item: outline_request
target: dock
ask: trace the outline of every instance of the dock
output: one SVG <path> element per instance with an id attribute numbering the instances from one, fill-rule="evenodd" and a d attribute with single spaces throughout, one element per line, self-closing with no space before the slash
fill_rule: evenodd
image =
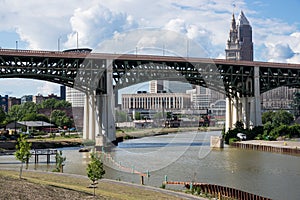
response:
<path id="1" fill-rule="evenodd" d="M 38 163 L 39 161 L 39 156 L 46 156 L 47 164 L 49 164 L 51 160 L 51 155 L 56 155 L 58 151 L 57 149 L 34 149 L 29 152 L 34 156 L 35 160 L 35 163 Z"/>
<path id="2" fill-rule="evenodd" d="M 233 143 L 232 146 L 235 147 L 243 149 L 247 149 L 254 150 L 272 152 L 277 153 L 297 155 L 300 155 L 300 142 L 294 141 L 272 141 L 254 140 L 251 140 L 247 141 L 242 141 Z"/>

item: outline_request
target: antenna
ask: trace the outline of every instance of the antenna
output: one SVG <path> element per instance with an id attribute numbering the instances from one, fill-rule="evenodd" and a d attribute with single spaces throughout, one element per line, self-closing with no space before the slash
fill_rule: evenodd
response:
<path id="1" fill-rule="evenodd" d="M 77 50 L 78 48 L 78 30 L 77 32 Z"/>
<path id="2" fill-rule="evenodd" d="M 233 10 L 232 11 L 233 15 L 236 7 L 236 5 L 235 1 L 233 1 L 232 5 L 233 9 L 232 7 Z"/>

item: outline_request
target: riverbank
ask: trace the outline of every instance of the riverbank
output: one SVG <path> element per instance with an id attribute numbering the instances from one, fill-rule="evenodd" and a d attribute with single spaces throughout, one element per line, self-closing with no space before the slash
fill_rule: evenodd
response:
<path id="1" fill-rule="evenodd" d="M 82 199 L 120 199 L 124 200 L 131 199 L 133 200 L 138 199 L 153 200 L 166 199 L 170 200 L 189 199 L 196 199 L 205 200 L 203 198 L 198 197 L 183 193 L 146 186 L 105 179 L 100 180 L 96 189 L 96 198 L 93 197 L 93 189 L 89 188 L 88 187 L 90 183 L 89 179 L 85 176 L 58 173 L 44 172 L 30 171 L 24 170 L 21 181 L 18 177 L 19 172 L 11 170 L 0 170 L 0 177 L 1 199 L 11 200 L 20 199 L 31 199 L 40 200 L 50 199 L 52 200 L 69 199 L 77 200 Z"/>
<path id="2" fill-rule="evenodd" d="M 79 146 L 83 145 L 83 139 L 79 138 L 62 138 L 56 139 L 58 138 L 52 139 L 53 138 L 48 138 L 46 139 L 29 139 L 28 142 L 32 143 L 32 149 L 40 149 L 55 148 L 70 147 Z M 0 141 L 0 153 L 2 153 L 6 151 L 14 151 L 17 142 L 14 140 L 10 140 L 12 141 Z"/>
<path id="3" fill-rule="evenodd" d="M 221 130 L 221 127 L 180 127 L 178 128 L 157 128 L 133 129 L 117 130 L 116 135 L 116 141 L 112 143 L 116 145 L 120 142 L 130 139 L 134 139 L 138 138 L 155 136 L 167 134 L 171 134 L 183 132 L 189 132 L 202 131 L 200 132 Z M 28 139 L 28 142 L 32 143 L 32 149 L 44 149 L 55 148 L 72 147 L 81 146 L 85 144 L 84 139 L 80 138 L 65 138 L 52 138 L 32 139 Z M 16 140 L 0 141 L 0 154 L 2 154 L 14 152 L 16 144 Z"/>
<path id="4" fill-rule="evenodd" d="M 182 132 L 192 132 L 199 131 L 203 132 L 210 131 L 218 131 L 223 129 L 220 127 L 180 127 L 178 128 L 152 128 L 146 129 L 148 128 L 140 129 L 133 129 L 135 130 L 127 129 L 121 129 L 117 130 L 116 134 L 117 142 L 120 142 L 124 140 L 130 139 L 134 139 L 138 138 L 155 136 L 167 134 L 172 134 Z"/>
<path id="5" fill-rule="evenodd" d="M 246 149 L 258 150 L 263 151 L 279 153 L 294 154 L 300 155 L 300 142 L 298 141 L 274 141 L 254 140 L 250 140 L 248 141 L 242 141 L 233 143 L 232 146 L 239 148 Z"/>

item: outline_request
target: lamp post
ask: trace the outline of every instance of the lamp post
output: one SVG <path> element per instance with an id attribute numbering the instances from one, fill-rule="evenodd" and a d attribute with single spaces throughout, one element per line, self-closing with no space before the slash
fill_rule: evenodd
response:
<path id="1" fill-rule="evenodd" d="M 60 50 L 60 41 L 61 37 L 59 35 L 57 43 L 58 49 L 59 52 Z"/>

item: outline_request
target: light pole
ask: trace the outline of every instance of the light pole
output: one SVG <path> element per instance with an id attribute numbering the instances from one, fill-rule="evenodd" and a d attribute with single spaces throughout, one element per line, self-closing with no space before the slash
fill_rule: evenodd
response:
<path id="1" fill-rule="evenodd" d="M 57 43 L 58 49 L 59 52 L 60 50 L 60 41 L 61 37 L 59 35 Z"/>

